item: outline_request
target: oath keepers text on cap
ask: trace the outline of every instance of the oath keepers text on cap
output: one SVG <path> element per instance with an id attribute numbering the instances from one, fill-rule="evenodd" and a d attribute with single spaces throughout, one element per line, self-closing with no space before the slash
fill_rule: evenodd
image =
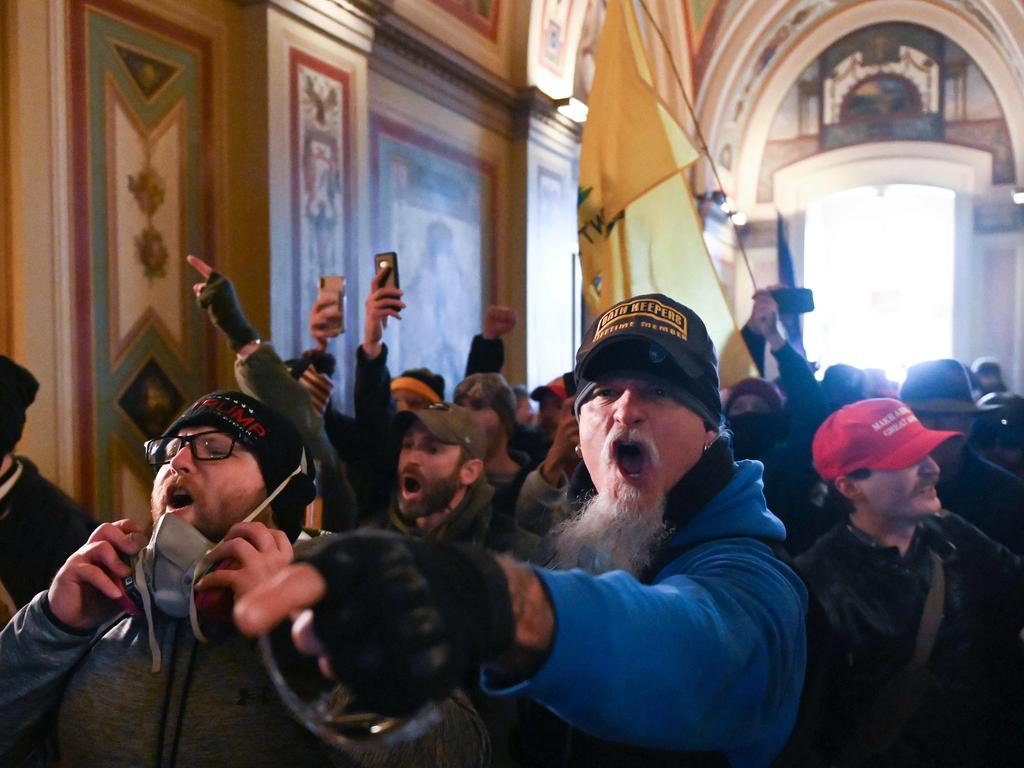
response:
<path id="1" fill-rule="evenodd" d="M 637 319 L 641 328 L 664 332 L 686 341 L 688 337 L 688 327 L 687 318 L 676 310 L 656 300 L 647 299 L 615 305 L 600 318 L 593 340 L 595 342 L 612 333 L 636 327 Z M 647 318 L 657 321 L 657 325 L 647 320 L 642 319 Z"/>

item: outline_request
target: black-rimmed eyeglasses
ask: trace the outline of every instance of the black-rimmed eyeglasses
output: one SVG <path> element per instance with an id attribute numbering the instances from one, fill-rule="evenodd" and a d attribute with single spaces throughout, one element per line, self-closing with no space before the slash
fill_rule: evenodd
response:
<path id="1" fill-rule="evenodd" d="M 237 440 L 232 435 L 217 431 L 209 431 L 195 434 L 163 437 L 145 442 L 146 461 L 156 468 L 172 460 L 187 444 L 190 448 L 194 459 L 200 461 L 222 460 L 230 457 Z"/>

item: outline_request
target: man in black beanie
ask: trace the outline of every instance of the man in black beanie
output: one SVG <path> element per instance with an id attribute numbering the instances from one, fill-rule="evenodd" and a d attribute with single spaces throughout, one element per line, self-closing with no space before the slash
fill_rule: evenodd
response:
<path id="1" fill-rule="evenodd" d="M 313 471 L 299 434 L 284 416 L 240 392 L 220 390 L 199 398 L 159 437 L 146 443 L 146 458 L 157 471 L 150 501 L 155 530 L 148 541 L 130 519 L 101 524 L 59 571 L 48 590 L 34 597 L 0 635 L 0 765 L 49 764 L 54 753 L 75 765 L 240 765 L 270 768 L 332 765 L 343 768 L 377 768 L 435 764 L 484 768 L 488 744 L 481 722 L 467 699 L 450 697 L 440 713 L 443 729 L 394 748 L 369 745 L 352 752 L 322 743 L 287 714 L 254 645 L 231 626 L 230 602 L 271 577 L 293 559 L 304 508 L 314 497 Z"/>
<path id="2" fill-rule="evenodd" d="M 40 475 L 34 464 L 25 457 L 13 455 L 14 448 L 21 438 L 26 419 L 26 410 L 34 401 L 39 385 L 30 372 L 7 357 L 0 355 L 0 626 L 4 625 L 14 610 L 21 608 L 38 592 L 47 588 L 54 575 L 69 555 L 82 545 L 96 524 L 73 500 Z"/>

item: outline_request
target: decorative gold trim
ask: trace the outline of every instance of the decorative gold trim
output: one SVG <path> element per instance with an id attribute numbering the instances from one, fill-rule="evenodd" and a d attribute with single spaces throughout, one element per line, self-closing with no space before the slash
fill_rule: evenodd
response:
<path id="1" fill-rule="evenodd" d="M 108 332 L 112 370 L 117 368 L 138 339 L 144 334 L 148 326 L 152 325 L 182 366 L 187 369 L 189 363 L 183 349 L 187 346 L 189 301 L 191 297 L 182 278 L 171 288 L 178 293 L 181 311 L 180 341 L 175 340 L 173 332 L 150 305 L 126 331 L 119 326 L 118 272 L 119 260 L 115 253 L 117 228 L 116 187 L 120 180 L 107 173 L 107 233 L 108 251 L 107 255 L 108 277 Z M 116 149 L 112 142 L 116 103 L 121 104 L 127 117 L 145 143 L 154 144 L 176 125 L 187 125 L 187 111 L 184 99 L 175 105 L 152 129 L 147 129 L 126 102 L 112 75 L 108 71 L 105 75 L 105 105 L 107 169 L 116 168 L 114 153 Z M 178 214 L 179 240 L 183 245 L 186 239 L 185 194 L 185 167 L 178 168 L 179 208 Z M 186 161 L 187 142 L 185 131 L 179 131 L 179 155 Z M 181 258 L 182 254 L 171 254 L 170 258 Z"/>

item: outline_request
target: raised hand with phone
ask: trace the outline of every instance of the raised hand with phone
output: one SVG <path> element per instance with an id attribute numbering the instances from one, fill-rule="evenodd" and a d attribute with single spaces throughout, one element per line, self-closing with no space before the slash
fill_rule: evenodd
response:
<path id="1" fill-rule="evenodd" d="M 336 337 L 344 332 L 344 312 L 345 278 L 338 275 L 326 275 L 319 278 L 319 294 L 310 312 L 310 332 L 314 340 L 315 348 L 320 351 L 326 351 L 330 339 Z"/>
<path id="2" fill-rule="evenodd" d="M 384 260 L 384 266 L 377 270 L 371 283 L 370 291 L 365 301 L 365 326 L 362 350 L 367 359 L 373 360 L 380 356 L 383 349 L 383 332 L 389 317 L 401 321 L 401 311 L 407 306 L 402 300 L 404 293 L 397 285 L 397 259 Z M 374 263 L 380 266 L 383 254 L 379 254 Z"/>

